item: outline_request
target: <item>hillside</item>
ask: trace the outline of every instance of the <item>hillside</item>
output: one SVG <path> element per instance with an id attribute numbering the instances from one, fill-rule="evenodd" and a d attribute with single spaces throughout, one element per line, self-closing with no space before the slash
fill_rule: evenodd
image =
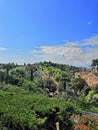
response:
<path id="1" fill-rule="evenodd" d="M 96 83 L 96 87 L 94 87 L 96 82 L 95 83 L 95 78 L 97 82 L 98 71 L 92 71 L 91 69 L 87 69 L 84 71 L 77 67 L 49 62 L 39 62 L 41 63 L 18 65 L 13 64 L 15 63 L 4 64 L 0 64 L 0 121 L 1 129 L 12 130 L 51 130 L 49 129 L 54 130 L 55 128 L 55 124 L 58 120 L 59 121 L 61 130 L 76 130 L 75 127 L 76 124 L 73 125 L 72 119 L 74 114 L 76 115 L 78 114 L 83 115 L 83 111 L 85 111 L 87 117 L 89 112 L 90 113 L 94 113 L 96 116 L 98 112 L 98 88 Z M 87 124 L 86 127 L 92 128 L 94 126 Z M 94 118 L 93 121 L 95 122 L 95 126 L 97 129 L 97 124 Z M 92 119 L 92 115 L 89 115 L 89 121 L 91 117 Z M 85 117 L 80 116 L 79 118 L 83 118 Z"/>
<path id="2" fill-rule="evenodd" d="M 75 73 L 75 76 L 79 76 L 85 80 L 89 86 L 93 87 L 97 87 L 98 85 L 98 70 L 94 69 L 94 70 L 89 71 L 91 72 L 83 72 L 85 71 Z"/>

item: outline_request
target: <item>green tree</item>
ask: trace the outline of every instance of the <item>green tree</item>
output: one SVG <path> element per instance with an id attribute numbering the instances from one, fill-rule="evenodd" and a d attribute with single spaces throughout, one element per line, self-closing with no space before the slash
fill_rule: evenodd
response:
<path id="1" fill-rule="evenodd" d="M 12 67 L 13 66 L 9 63 L 10 64 L 4 64 L 3 68 L 4 67 L 5 70 L 6 68 L 6 83 L 10 82 L 9 81 L 9 72 Z"/>
<path id="2" fill-rule="evenodd" d="M 5 78 L 5 72 L 4 72 L 0 70 L 0 82 L 4 82 Z"/>
<path id="3" fill-rule="evenodd" d="M 51 78 L 47 78 L 44 82 L 45 89 L 46 88 L 50 89 L 49 90 L 49 92 L 53 92 L 53 94 L 56 90 L 56 85 L 52 79 Z"/>
<path id="4" fill-rule="evenodd" d="M 30 80 L 33 81 L 34 79 L 34 75 L 33 77 L 34 72 L 38 69 L 37 68 L 35 64 L 28 64 L 28 65 L 27 69 L 30 70 Z"/>
<path id="5" fill-rule="evenodd" d="M 70 74 L 66 73 L 63 72 L 61 76 L 62 78 L 62 83 L 64 92 L 66 89 L 66 83 L 70 81 L 69 75 Z"/>
<path id="6" fill-rule="evenodd" d="M 76 77 L 78 78 L 72 78 L 70 83 L 71 87 L 74 91 L 77 96 L 78 94 L 78 90 L 79 92 L 83 90 L 86 85 L 87 87 L 87 83 L 84 81 L 85 80 L 80 77 Z"/>
<path id="7" fill-rule="evenodd" d="M 98 71 L 98 59 L 93 59 L 92 62 L 91 66 L 94 67 L 96 67 Z"/>

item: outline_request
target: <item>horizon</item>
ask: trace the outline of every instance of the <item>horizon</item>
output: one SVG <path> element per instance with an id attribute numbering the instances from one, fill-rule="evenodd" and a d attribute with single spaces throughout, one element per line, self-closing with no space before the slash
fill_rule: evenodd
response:
<path id="1" fill-rule="evenodd" d="M 71 67 L 82 68 L 91 69 L 92 67 L 92 65 L 84 66 L 73 66 L 75 65 L 61 63 L 48 61 L 43 61 L 44 62 L 41 61 L 37 62 L 31 63 L 25 63 L 25 62 L 20 64 L 12 62 L 0 62 L 1 66 L 3 64 L 7 65 L 5 64 L 12 64 L 20 66 L 24 66 L 31 65 L 36 65 L 41 63 L 45 63 L 46 62 L 46 63 L 50 63 L 54 64 L 63 65 Z"/>
<path id="2" fill-rule="evenodd" d="M 0 19 L 1 17 L 0 24 L 0 63 L 19 63 L 17 64 L 32 63 L 39 62 L 50 61 L 54 63 L 66 64 L 74 66 L 90 66 L 92 61 L 92 59 L 98 59 L 98 15 L 97 17 L 98 11 L 98 0 L 73 0 L 61 0 L 63 1 L 55 0 L 38 0 L 34 1 L 30 0 L 29 1 L 23 0 L 19 0 L 15 1 L 11 0 L 7 1 L 5 0 L 1 0 L 0 3 Z"/>

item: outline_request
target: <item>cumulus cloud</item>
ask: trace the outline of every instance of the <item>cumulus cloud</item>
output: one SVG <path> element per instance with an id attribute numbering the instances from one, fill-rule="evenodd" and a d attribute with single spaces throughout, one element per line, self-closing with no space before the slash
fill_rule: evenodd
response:
<path id="1" fill-rule="evenodd" d="M 49 46 L 42 46 L 41 49 L 42 53 L 45 54 L 51 55 L 64 56 L 69 56 L 67 55 L 71 56 L 74 55 L 75 57 L 76 53 L 81 54 L 82 52 L 82 50 L 80 48 L 76 47 L 70 47 L 72 46 L 67 47 L 64 45 L 60 45 L 62 46 L 51 46 L 53 47 Z"/>
<path id="2" fill-rule="evenodd" d="M 71 42 L 67 42 L 63 45 L 53 46 L 42 46 L 40 47 L 40 51 L 34 50 L 32 51 L 34 55 L 35 53 L 36 55 L 40 53 L 41 58 L 43 57 L 44 60 L 48 60 L 47 59 L 53 62 L 57 62 L 67 64 L 78 66 L 83 66 L 90 65 L 92 60 L 93 59 L 98 58 L 98 35 L 94 36 L 91 36 L 90 38 L 82 40 L 82 41 Z"/>

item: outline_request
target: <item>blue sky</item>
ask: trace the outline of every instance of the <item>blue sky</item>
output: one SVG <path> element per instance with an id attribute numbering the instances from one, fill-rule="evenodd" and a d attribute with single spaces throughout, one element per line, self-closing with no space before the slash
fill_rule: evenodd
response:
<path id="1" fill-rule="evenodd" d="M 0 0 L 0 62 L 13 62 L 17 63 L 22 64 L 25 62 L 28 63 L 32 63 L 47 60 L 51 60 L 50 61 L 59 63 L 70 64 L 78 66 L 83 66 L 91 64 L 92 59 L 98 58 L 98 4 L 98 0 Z"/>

